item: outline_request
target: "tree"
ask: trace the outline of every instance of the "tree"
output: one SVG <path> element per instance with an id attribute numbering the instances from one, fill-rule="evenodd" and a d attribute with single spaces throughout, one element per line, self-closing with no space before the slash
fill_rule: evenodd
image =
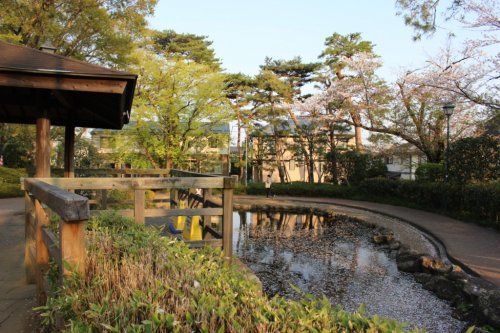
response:
<path id="1" fill-rule="evenodd" d="M 288 110 L 287 104 L 291 102 L 292 98 L 292 89 L 287 83 L 282 81 L 276 74 L 268 70 L 263 70 L 255 77 L 255 87 L 251 97 L 254 111 L 257 115 L 259 120 L 266 122 L 272 129 L 273 145 L 273 151 L 276 157 L 276 161 L 281 182 L 285 182 L 285 170 L 283 162 L 283 156 L 286 149 L 282 140 L 285 132 L 288 132 L 288 124 L 287 120 Z"/>
<path id="2" fill-rule="evenodd" d="M 0 154 L 3 158 L 4 165 L 7 167 L 16 168 L 28 168 L 34 165 L 35 144 L 35 131 L 34 126 L 29 126 L 13 124 L 0 124 Z"/>
<path id="3" fill-rule="evenodd" d="M 47 42 L 51 42 L 59 54 L 101 64 L 113 66 L 123 66 L 128 63 L 128 57 L 133 47 L 133 43 L 141 37 L 146 25 L 146 16 L 152 15 L 156 4 L 156 0 L 54 0 L 50 1 L 38 0 L 19 1 L 15 0 L 3 0 L 0 15 L 0 39 L 36 48 Z"/>
<path id="4" fill-rule="evenodd" d="M 220 60 L 216 58 L 214 50 L 211 47 L 212 41 L 207 40 L 207 36 L 200 36 L 188 33 L 178 33 L 172 30 L 166 30 L 162 32 L 157 31 L 153 33 L 153 44 L 156 52 L 162 54 L 169 59 L 192 61 L 199 64 L 207 65 L 216 70 L 220 70 Z"/>
<path id="5" fill-rule="evenodd" d="M 434 34 L 440 24 L 440 15 L 446 20 L 456 20 L 468 28 L 476 29 L 480 29 L 486 32 L 485 40 L 486 44 L 498 43 L 498 36 L 494 32 L 500 30 L 500 6 L 497 0 L 454 0 L 450 1 L 438 0 L 396 0 L 396 6 L 398 9 L 398 15 L 402 15 L 406 25 L 411 26 L 415 32 L 414 39 L 417 40 L 426 35 L 430 35 Z M 493 35 L 487 34 L 493 32 Z"/>
<path id="6" fill-rule="evenodd" d="M 242 130 L 245 129 L 245 134 L 247 138 L 251 130 L 250 128 L 252 124 L 251 121 L 253 118 L 253 111 L 250 106 L 251 102 L 251 94 L 255 86 L 255 81 L 250 77 L 241 73 L 237 73 L 235 74 L 227 74 L 225 80 L 225 88 L 226 96 L 231 103 L 232 108 L 236 120 L 237 128 L 237 148 L 239 175 L 240 179 L 243 179 L 245 175 L 242 149 L 241 144 Z"/>
<path id="7" fill-rule="evenodd" d="M 345 35 L 336 33 L 326 38 L 325 45 L 326 47 L 319 57 L 324 59 L 327 72 L 319 78 L 328 89 L 336 81 L 341 81 L 345 79 L 345 69 L 347 65 L 346 61 L 361 53 L 373 54 L 373 43 L 363 40 L 360 33 L 353 33 Z M 357 109 L 346 107 L 355 129 L 356 150 L 360 151 L 363 150 L 361 117 Z M 346 106 L 350 105 L 349 97 L 348 96 L 342 105 Z"/>
<path id="8" fill-rule="evenodd" d="M 137 67 L 133 69 L 139 74 L 139 78 L 134 103 L 133 125 L 129 127 L 123 137 L 128 138 L 132 141 L 124 141 L 119 151 L 133 158 L 136 163 L 141 165 L 148 164 L 156 168 L 163 168 L 170 169 L 174 166 L 184 162 L 188 151 L 203 141 L 206 146 L 210 137 L 214 134 L 212 130 L 224 122 L 228 122 L 229 112 L 229 107 L 224 88 L 224 75 L 203 64 L 189 62 L 179 59 L 166 59 L 146 50 L 137 50 Z"/>
<path id="9" fill-rule="evenodd" d="M 272 58 L 266 57 L 264 65 L 260 66 L 261 70 L 267 70 L 272 72 L 284 82 L 288 84 L 292 94 L 292 98 L 298 101 L 304 100 L 307 96 L 302 95 L 302 87 L 305 85 L 314 81 L 316 72 L 320 67 L 321 63 L 304 63 L 300 57 L 296 57 L 290 60 L 273 60 Z M 308 151 L 307 144 L 308 131 L 303 122 L 300 122 L 295 113 L 294 105 L 287 105 L 288 114 L 294 125 L 294 134 L 296 138 L 295 142 L 300 146 L 300 151 L 304 152 L 303 156 L 305 160 L 306 165 L 310 166 L 313 162 L 309 159 L 311 154 L 305 153 Z M 310 182 L 313 182 L 314 176 L 314 170 L 308 167 L 309 175 Z"/>

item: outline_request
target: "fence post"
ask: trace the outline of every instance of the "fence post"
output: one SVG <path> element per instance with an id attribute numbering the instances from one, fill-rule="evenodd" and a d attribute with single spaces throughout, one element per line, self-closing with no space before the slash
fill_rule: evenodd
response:
<path id="1" fill-rule="evenodd" d="M 42 227 L 49 224 L 49 219 L 43 207 L 41 202 L 37 199 L 34 200 L 35 212 L 35 219 L 36 227 L 35 231 L 36 253 L 36 270 L 37 300 L 39 305 L 45 304 L 47 296 L 44 285 L 44 273 L 48 270 L 49 266 L 49 253 L 45 243 L 43 239 L 43 232 Z"/>
<path id="2" fill-rule="evenodd" d="M 35 212 L 34 199 L 31 198 L 28 191 L 24 191 L 25 209 L 25 255 L 24 260 L 26 276 L 26 283 L 31 284 L 36 283 L 36 227 Z"/>
<path id="3" fill-rule="evenodd" d="M 85 228 L 86 220 L 82 220 L 78 221 L 67 222 L 62 220 L 59 224 L 59 243 L 61 263 L 59 263 L 60 273 L 61 279 L 70 274 L 74 271 L 79 273 L 81 276 L 85 276 L 85 262 L 86 258 L 85 241 Z"/>
<path id="4" fill-rule="evenodd" d="M 134 214 L 135 222 L 139 224 L 144 224 L 145 222 L 145 190 L 134 190 Z"/>
<path id="5" fill-rule="evenodd" d="M 171 189 L 170 192 L 170 208 L 173 209 L 178 208 L 179 202 L 179 196 L 178 189 Z"/>
<path id="6" fill-rule="evenodd" d="M 202 191 L 203 199 L 202 197 L 203 203 L 203 208 L 207 208 L 208 206 L 208 201 L 211 197 L 212 193 L 212 189 L 203 189 Z M 211 226 L 211 216 L 206 215 L 208 216 L 203 216 L 203 221 L 205 226 Z"/>
<path id="7" fill-rule="evenodd" d="M 232 217 L 233 215 L 233 197 L 234 179 L 229 177 L 224 177 L 223 200 L 223 220 L 222 224 L 223 244 L 223 249 L 224 257 L 228 258 L 232 258 L 232 245 L 233 223 Z"/>
<path id="8" fill-rule="evenodd" d="M 100 207 L 101 210 L 107 210 L 107 200 L 108 202 L 107 194 L 107 190 L 101 190 Z"/>

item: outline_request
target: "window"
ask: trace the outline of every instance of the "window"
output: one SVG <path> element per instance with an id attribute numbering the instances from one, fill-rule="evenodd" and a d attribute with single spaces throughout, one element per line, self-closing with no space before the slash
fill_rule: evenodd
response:
<path id="1" fill-rule="evenodd" d="M 393 156 L 389 156 L 387 157 L 386 158 L 386 164 L 393 164 Z"/>
<path id="2" fill-rule="evenodd" d="M 100 140 L 100 147 L 103 148 L 107 149 L 108 148 L 112 148 L 112 144 L 113 142 L 112 137 L 101 137 Z"/>
<path id="3" fill-rule="evenodd" d="M 218 148 L 220 143 L 218 139 L 219 138 L 209 138 L 209 147 L 212 148 Z"/>

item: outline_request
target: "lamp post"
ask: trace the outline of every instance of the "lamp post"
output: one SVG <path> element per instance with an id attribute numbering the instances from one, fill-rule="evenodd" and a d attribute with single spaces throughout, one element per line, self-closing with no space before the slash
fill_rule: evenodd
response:
<path id="1" fill-rule="evenodd" d="M 447 143 L 445 153 L 445 181 L 448 182 L 449 178 L 449 171 L 448 173 L 449 163 L 448 159 L 449 157 L 450 133 L 450 118 L 454 112 L 455 106 L 452 102 L 448 102 L 443 105 L 443 109 L 444 113 L 447 118 Z"/>

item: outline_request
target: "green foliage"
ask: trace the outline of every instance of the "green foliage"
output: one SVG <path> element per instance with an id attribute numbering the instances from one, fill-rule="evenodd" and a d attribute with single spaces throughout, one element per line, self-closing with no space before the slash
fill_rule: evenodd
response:
<path id="1" fill-rule="evenodd" d="M 56 47 L 59 54 L 93 62 L 104 64 L 122 66 L 128 62 L 128 57 L 133 46 L 133 42 L 139 39 L 146 27 L 146 16 L 152 15 L 157 0 L 81 0 L 69 1 L 65 0 L 43 1 L 34 1 L 3 0 L 0 15 L 0 39 L 36 48 L 49 41 Z"/>
<path id="2" fill-rule="evenodd" d="M 20 188 L 20 178 L 27 177 L 26 171 L 23 169 L 13 169 L 5 167 L 0 167 L 0 198 L 19 197 L 23 195 L 23 193 Z"/>
<path id="3" fill-rule="evenodd" d="M 445 175 L 444 167 L 442 163 L 423 163 L 418 166 L 415 172 L 416 180 L 422 182 L 443 182 Z"/>
<path id="4" fill-rule="evenodd" d="M 449 153 L 449 176 L 450 180 L 458 183 L 481 182 L 497 180 L 500 174 L 500 140 L 493 137 L 484 136 L 480 137 L 474 137 L 464 138 L 451 143 Z"/>
<path id="5" fill-rule="evenodd" d="M 119 138 L 115 140 L 116 148 L 120 155 L 118 159 L 130 161 L 135 165 L 142 167 L 151 166 L 155 167 L 170 168 L 185 161 L 189 150 L 197 152 L 203 147 L 207 147 L 210 139 L 222 135 L 214 130 L 229 119 L 229 102 L 225 94 L 224 75 L 206 65 L 182 60 L 173 60 L 161 58 L 146 50 L 139 50 L 136 54 L 138 65 L 135 71 L 140 73 L 134 105 L 133 122 L 119 134 Z"/>
<path id="6" fill-rule="evenodd" d="M 189 60 L 201 64 L 207 65 L 216 69 L 220 69 L 220 60 L 216 58 L 214 50 L 211 47 L 212 41 L 207 40 L 207 36 L 200 36 L 188 33 L 178 33 L 172 30 L 166 30 L 162 32 L 155 32 L 153 37 L 155 50 L 166 57 L 166 58 L 179 60 L 180 59 Z"/>
<path id="7" fill-rule="evenodd" d="M 34 126 L 11 124 L 0 124 L 0 151 L 3 156 L 5 166 L 12 168 L 29 168 L 34 164 L 35 140 L 35 130 Z"/>
<path id="8" fill-rule="evenodd" d="M 223 258 L 219 250 L 208 247 L 198 250 L 189 249 L 184 243 L 163 236 L 155 229 L 136 224 L 115 214 L 109 214 L 93 219 L 89 224 L 87 243 L 88 253 L 86 278 L 75 276 L 66 280 L 62 289 L 48 299 L 46 306 L 41 307 L 44 329 L 50 330 L 54 329 L 56 315 L 61 315 L 66 324 L 65 332 L 96 332 L 100 331 L 125 332 L 329 332 L 403 332 L 406 328 L 397 322 L 375 316 L 365 316 L 363 306 L 356 313 L 349 313 L 331 305 L 327 298 L 320 299 L 307 295 L 296 301 L 277 296 L 270 299 L 262 293 L 259 285 L 239 266 L 228 264 Z"/>
<path id="9" fill-rule="evenodd" d="M 324 197 L 341 198 L 379 202 L 404 206 L 442 213 L 462 220 L 480 223 L 500 230 L 500 221 L 498 220 L 500 204 L 500 183 L 469 185 L 464 186 L 450 183 L 440 183 L 405 181 L 398 181 L 377 178 L 365 180 L 354 186 L 342 186 L 330 184 L 319 184 L 297 183 L 280 184 L 276 183 L 272 185 L 273 194 L 287 196 Z M 265 195 L 264 185 L 260 183 L 251 183 L 246 190 L 246 194 Z"/>
<path id="10" fill-rule="evenodd" d="M 381 177 L 385 176 L 387 172 L 387 168 L 381 157 L 368 154 L 355 151 L 344 151 L 334 150 L 327 153 L 326 158 L 327 177 L 335 183 L 338 183 L 344 181 L 355 184 L 360 182 L 368 178 Z"/>

